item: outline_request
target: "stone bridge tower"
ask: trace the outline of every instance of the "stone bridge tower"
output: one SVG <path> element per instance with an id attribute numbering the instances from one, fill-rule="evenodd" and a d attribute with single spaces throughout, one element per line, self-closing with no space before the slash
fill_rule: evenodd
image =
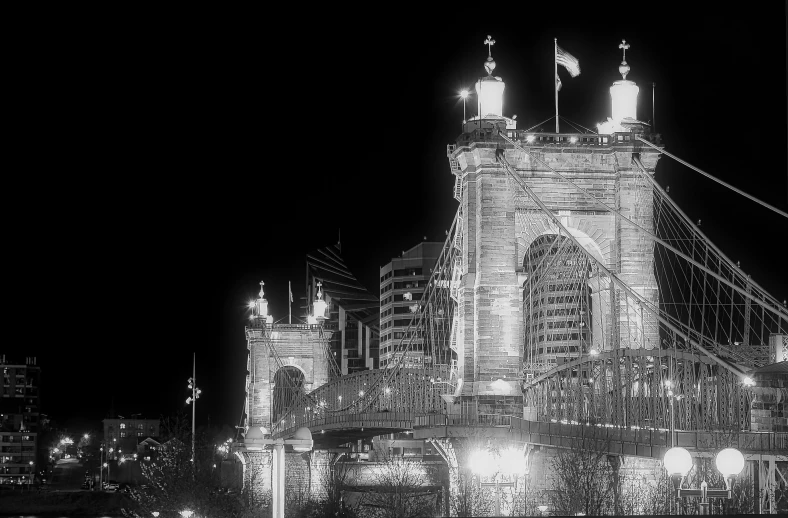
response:
<path id="1" fill-rule="evenodd" d="M 516 122 L 502 114 L 504 81 L 491 74 L 496 65 L 490 56 L 485 64 L 488 75 L 476 83 L 479 114 L 464 123 L 463 132 L 447 151 L 456 180 L 454 194 L 460 203 L 461 219 L 462 278 L 459 292 L 458 369 L 463 381 L 463 412 L 524 414 L 519 382 L 535 364 L 547 369 L 585 352 L 622 347 L 658 347 L 658 327 L 642 309 L 625 307 L 626 298 L 588 262 L 576 282 L 578 306 L 564 311 L 572 317 L 553 318 L 540 315 L 529 298 L 529 278 L 538 273 L 530 260 L 558 238 L 558 230 L 506 171 L 495 155 L 501 151 L 520 177 L 592 255 L 644 297 L 657 304 L 658 294 L 653 264 L 653 239 L 622 219 L 615 211 L 652 231 L 653 189 L 632 158 L 637 157 L 652 176 L 659 154 L 636 141 L 636 135 L 652 138 L 649 125 L 635 119 L 638 86 L 625 78 L 630 69 L 624 60 L 619 70 L 624 77 L 610 88 L 614 115 L 601 125 L 599 133 L 550 133 L 516 130 Z M 560 299 L 561 293 L 546 293 L 541 305 Z M 499 131 L 529 152 L 522 151 L 499 136 Z M 548 334 L 545 328 L 563 326 L 563 333 Z M 608 207 L 585 195 L 580 188 L 587 190 Z M 575 257 L 587 258 L 577 249 Z M 563 180 L 549 167 L 562 174 Z"/>
<path id="2" fill-rule="evenodd" d="M 269 431 L 295 399 L 297 391 L 310 391 L 329 382 L 330 372 L 327 343 L 330 338 L 330 331 L 325 331 L 320 324 L 275 324 L 268 312 L 262 281 L 258 299 L 250 303 L 250 322 L 245 329 L 248 353 L 246 385 L 247 389 L 246 410 L 246 423 L 248 427 L 261 426 Z"/>

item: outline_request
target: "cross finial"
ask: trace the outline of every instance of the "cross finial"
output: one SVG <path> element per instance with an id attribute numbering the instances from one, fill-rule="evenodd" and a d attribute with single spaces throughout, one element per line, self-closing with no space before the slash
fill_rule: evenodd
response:
<path id="1" fill-rule="evenodd" d="M 626 50 L 630 48 L 630 45 L 626 43 L 626 40 L 622 39 L 622 43 L 620 45 L 619 43 L 619 48 L 623 50 L 623 61 L 626 62 Z"/>
<path id="2" fill-rule="evenodd" d="M 495 44 L 495 40 L 493 39 L 492 38 L 489 34 L 484 42 L 484 44 L 488 45 L 488 57 L 491 57 L 491 46 Z"/>
<path id="3" fill-rule="evenodd" d="M 264 298 L 264 288 L 263 290 L 264 285 L 264 281 L 261 280 L 259 283 L 261 287 L 259 294 L 260 298 Z"/>

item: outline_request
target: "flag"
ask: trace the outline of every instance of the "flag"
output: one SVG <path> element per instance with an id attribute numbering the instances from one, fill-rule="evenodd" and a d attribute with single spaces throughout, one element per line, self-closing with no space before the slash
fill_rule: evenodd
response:
<path id="1" fill-rule="evenodd" d="M 556 91 L 560 91 L 561 87 L 562 87 L 562 83 L 559 76 L 556 73 Z"/>
<path id="2" fill-rule="evenodd" d="M 289 296 L 289 302 L 292 303 L 293 301 L 293 296 L 291 288 L 291 284 L 289 280 L 288 284 Z"/>
<path id="3" fill-rule="evenodd" d="M 575 77 L 580 74 L 579 61 L 573 56 L 564 50 L 556 44 L 556 62 L 561 65 L 565 67 L 572 77 Z"/>

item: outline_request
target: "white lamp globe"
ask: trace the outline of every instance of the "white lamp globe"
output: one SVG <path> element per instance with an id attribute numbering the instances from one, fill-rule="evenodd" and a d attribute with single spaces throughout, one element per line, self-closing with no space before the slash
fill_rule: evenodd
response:
<path id="1" fill-rule="evenodd" d="M 679 447 L 673 447 L 666 452 L 663 460 L 664 466 L 670 475 L 677 475 L 685 476 L 691 469 L 693 464 L 691 455 L 686 449 Z"/>
<path id="2" fill-rule="evenodd" d="M 475 450 L 470 457 L 470 466 L 473 471 L 479 475 L 484 476 L 490 476 L 496 473 L 498 469 L 497 463 L 490 453 L 485 450 Z"/>
<path id="3" fill-rule="evenodd" d="M 745 464 L 745 460 L 741 452 L 734 448 L 727 448 L 720 451 L 716 456 L 715 463 L 718 470 L 722 475 L 726 477 L 738 475 L 743 469 Z"/>
<path id="4" fill-rule="evenodd" d="M 297 452 L 307 452 L 311 450 L 313 446 L 313 440 L 311 432 L 308 427 L 300 427 L 295 433 L 293 439 L 304 441 L 308 441 L 308 444 L 294 445 L 293 450 Z"/>

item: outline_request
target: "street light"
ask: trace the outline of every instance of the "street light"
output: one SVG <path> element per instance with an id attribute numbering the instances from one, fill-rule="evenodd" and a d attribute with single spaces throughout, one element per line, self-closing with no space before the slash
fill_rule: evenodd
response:
<path id="1" fill-rule="evenodd" d="M 731 499 L 732 495 L 733 480 L 744 468 L 745 460 L 741 452 L 734 448 L 725 448 L 718 453 L 715 459 L 716 467 L 725 479 L 725 489 L 708 489 L 708 485 L 705 480 L 701 482 L 700 488 L 681 489 L 683 479 L 692 467 L 692 459 L 688 451 L 680 447 L 675 447 L 668 450 L 665 454 L 663 463 L 670 476 L 674 486 L 676 499 L 691 497 L 700 497 L 699 508 L 699 515 L 709 515 L 709 498 L 720 498 Z"/>
<path id="2" fill-rule="evenodd" d="M 33 461 L 29 461 L 30 471 L 30 475 L 29 486 L 33 485 L 32 484 L 33 474 L 33 467 L 34 463 Z"/>
<path id="3" fill-rule="evenodd" d="M 185 404 L 192 404 L 192 456 L 191 460 L 194 461 L 195 449 L 195 427 L 196 405 L 196 399 L 200 398 L 201 390 L 196 385 L 196 353 L 194 353 L 193 360 L 193 376 L 188 379 L 188 388 L 192 390 L 192 396 L 188 397 Z"/>
<path id="4" fill-rule="evenodd" d="M 466 89 L 462 89 L 460 93 L 460 96 L 463 100 L 463 124 L 467 123 L 466 122 L 466 101 L 469 96 L 470 92 Z"/>
<path id="5" fill-rule="evenodd" d="M 275 439 L 265 438 L 266 433 L 265 429 L 259 426 L 251 426 L 245 435 L 244 443 L 233 443 L 233 452 L 249 452 L 262 451 L 269 445 L 273 447 L 272 503 L 273 511 L 272 518 L 284 518 L 285 492 L 285 445 L 291 445 L 294 451 L 301 453 L 310 451 L 313 447 L 313 441 L 311 431 L 306 427 L 301 427 L 295 433 L 292 439 L 285 440 L 281 438 Z"/>
<path id="6" fill-rule="evenodd" d="M 492 482 L 479 482 L 480 487 L 494 487 L 496 492 L 494 515 L 501 516 L 500 504 L 502 499 L 500 492 L 501 487 L 516 487 L 517 474 L 525 474 L 525 463 L 522 457 L 522 451 L 514 448 L 509 448 L 499 452 L 497 456 L 493 456 L 487 449 L 476 450 L 471 454 L 469 463 L 475 473 L 481 477 L 494 477 Z M 507 482 L 498 482 L 498 473 L 508 477 L 513 476 L 514 479 Z"/>
<path id="7" fill-rule="evenodd" d="M 540 512 L 543 516 L 548 509 L 548 506 L 546 505 L 541 505 L 537 506 L 537 508 Z"/>

